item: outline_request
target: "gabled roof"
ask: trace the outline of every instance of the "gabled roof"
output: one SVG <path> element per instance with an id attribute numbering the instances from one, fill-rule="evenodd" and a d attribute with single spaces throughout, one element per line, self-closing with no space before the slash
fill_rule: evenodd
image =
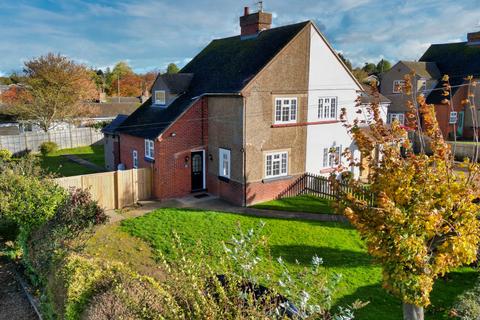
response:
<path id="1" fill-rule="evenodd" d="M 465 77 L 471 75 L 475 77 L 480 77 L 480 46 L 470 45 L 466 42 L 462 42 L 458 43 L 436 44 L 430 46 L 420 59 L 420 61 L 431 62 L 435 62 L 442 76 L 445 75 L 449 75 L 451 86 L 457 86 L 463 83 Z M 427 103 L 439 103 L 445 98 L 441 95 L 443 90 L 435 90 L 428 96 Z M 454 95 L 458 87 L 452 87 L 452 92 Z M 440 81 L 436 89 L 441 89 L 442 84 Z"/>
<path id="2" fill-rule="evenodd" d="M 193 73 L 177 73 L 175 74 L 164 74 L 158 75 L 156 81 L 162 81 L 169 90 L 170 93 L 175 94 L 181 94 L 187 91 L 189 87 L 193 77 Z"/>
<path id="3" fill-rule="evenodd" d="M 310 22 L 304 22 L 262 31 L 256 37 L 244 38 L 238 36 L 214 40 L 197 55 L 193 60 L 180 70 L 180 74 L 193 74 L 188 91 L 177 98 L 166 108 L 156 107 L 151 107 L 151 98 L 146 102 L 119 126 L 118 131 L 132 135 L 152 139 L 156 138 L 188 108 L 199 96 L 211 94 L 238 94 L 249 82 L 255 76 Z"/>
<path id="4" fill-rule="evenodd" d="M 382 104 L 390 104 L 391 102 L 392 101 L 383 95 L 377 90 L 375 93 L 373 89 L 370 85 L 366 84 L 362 84 L 362 88 L 364 92 L 365 93 L 361 95 L 360 99 L 361 103 L 366 104 L 367 104 L 371 103 L 375 101 L 375 94 L 378 94 L 378 101 Z"/>
<path id="5" fill-rule="evenodd" d="M 112 122 L 103 128 L 102 131 L 104 133 L 110 134 L 114 134 L 119 125 L 121 125 L 128 117 L 128 115 L 120 114 L 119 113 L 113 121 L 112 119 Z"/>
<path id="6" fill-rule="evenodd" d="M 139 107 L 139 102 L 137 98 L 137 101 L 132 103 L 114 103 L 116 102 L 108 103 L 94 103 L 90 104 L 92 113 L 92 118 L 108 118 L 115 117 L 119 114 L 123 114 L 130 115 Z"/>
<path id="7" fill-rule="evenodd" d="M 435 62 L 413 61 L 403 61 L 403 60 L 399 62 L 401 62 L 411 70 L 415 72 L 415 74 L 419 75 L 419 76 L 428 80 L 433 79 L 439 79 L 441 76 L 440 72 Z"/>

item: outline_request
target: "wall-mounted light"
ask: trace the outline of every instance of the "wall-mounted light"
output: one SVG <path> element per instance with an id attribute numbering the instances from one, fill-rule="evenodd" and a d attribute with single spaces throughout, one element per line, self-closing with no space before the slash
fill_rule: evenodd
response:
<path id="1" fill-rule="evenodd" d="M 209 160 L 212 161 L 213 161 L 213 155 L 211 154 L 209 154 Z"/>
<path id="2" fill-rule="evenodd" d="M 171 137 L 175 137 L 176 135 L 175 131 L 174 133 L 173 131 L 170 135 Z"/>

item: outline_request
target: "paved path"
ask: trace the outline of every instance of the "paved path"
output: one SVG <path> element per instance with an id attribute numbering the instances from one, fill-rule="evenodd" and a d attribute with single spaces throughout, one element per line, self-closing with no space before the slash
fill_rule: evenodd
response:
<path id="1" fill-rule="evenodd" d="M 99 172 L 104 172 L 105 170 L 106 169 L 93 163 L 89 161 L 79 157 L 75 155 L 69 154 L 63 155 L 65 157 L 69 160 L 76 163 L 81 165 Z"/>
<path id="2" fill-rule="evenodd" d="M 303 212 L 292 212 L 241 207 L 232 205 L 222 200 L 215 197 L 211 197 L 200 199 L 196 199 L 191 196 L 183 198 L 164 201 L 141 201 L 139 207 L 125 209 L 121 214 L 112 210 L 108 212 L 112 222 L 134 217 L 141 216 L 147 213 L 160 208 L 186 208 L 224 212 L 269 218 L 292 219 L 315 221 L 338 222 L 348 222 L 347 218 L 340 215 L 307 213 Z"/>
<path id="3" fill-rule="evenodd" d="M 17 283 L 13 270 L 14 267 L 11 262 L 8 262 L 0 257 L 0 320 L 23 320 L 38 319 L 25 294 L 22 290 L 19 283 Z"/>

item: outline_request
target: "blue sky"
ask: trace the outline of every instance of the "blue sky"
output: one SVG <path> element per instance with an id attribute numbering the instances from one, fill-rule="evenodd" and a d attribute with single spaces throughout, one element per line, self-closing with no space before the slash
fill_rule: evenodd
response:
<path id="1" fill-rule="evenodd" d="M 24 60 L 50 52 L 58 52 L 88 65 L 99 68 L 110 66 L 121 60 L 127 61 L 138 71 L 164 68 L 171 61 L 183 66 L 187 62 L 212 39 L 239 34 L 238 17 L 242 14 L 244 6 L 254 7 L 254 1 L 224 0 L 70 0 L 0 0 L 0 75 L 21 69 Z M 274 26 L 307 20 L 314 20 L 335 48 L 343 53 L 357 65 L 367 61 L 377 61 L 383 57 L 394 62 L 400 59 L 418 59 L 429 44 L 465 40 L 467 32 L 480 30 L 480 8 L 477 0 L 296 0 L 265 0 L 265 10 L 274 13 Z"/>

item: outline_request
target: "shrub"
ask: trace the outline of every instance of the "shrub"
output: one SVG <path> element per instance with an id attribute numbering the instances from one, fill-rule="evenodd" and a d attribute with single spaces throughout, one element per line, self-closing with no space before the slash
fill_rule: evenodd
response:
<path id="1" fill-rule="evenodd" d="M 45 156 L 58 150 L 58 146 L 55 142 L 47 141 L 49 142 L 45 142 L 40 145 L 40 150 L 41 154 Z"/>
<path id="2" fill-rule="evenodd" d="M 480 282 L 478 280 L 476 285 L 473 289 L 469 290 L 461 295 L 458 300 L 456 304 L 452 313 L 460 319 L 465 320 L 475 320 L 480 319 Z"/>
<path id="3" fill-rule="evenodd" d="M 0 149 L 0 161 L 7 161 L 11 160 L 12 156 L 12 152 L 7 149 Z"/>

